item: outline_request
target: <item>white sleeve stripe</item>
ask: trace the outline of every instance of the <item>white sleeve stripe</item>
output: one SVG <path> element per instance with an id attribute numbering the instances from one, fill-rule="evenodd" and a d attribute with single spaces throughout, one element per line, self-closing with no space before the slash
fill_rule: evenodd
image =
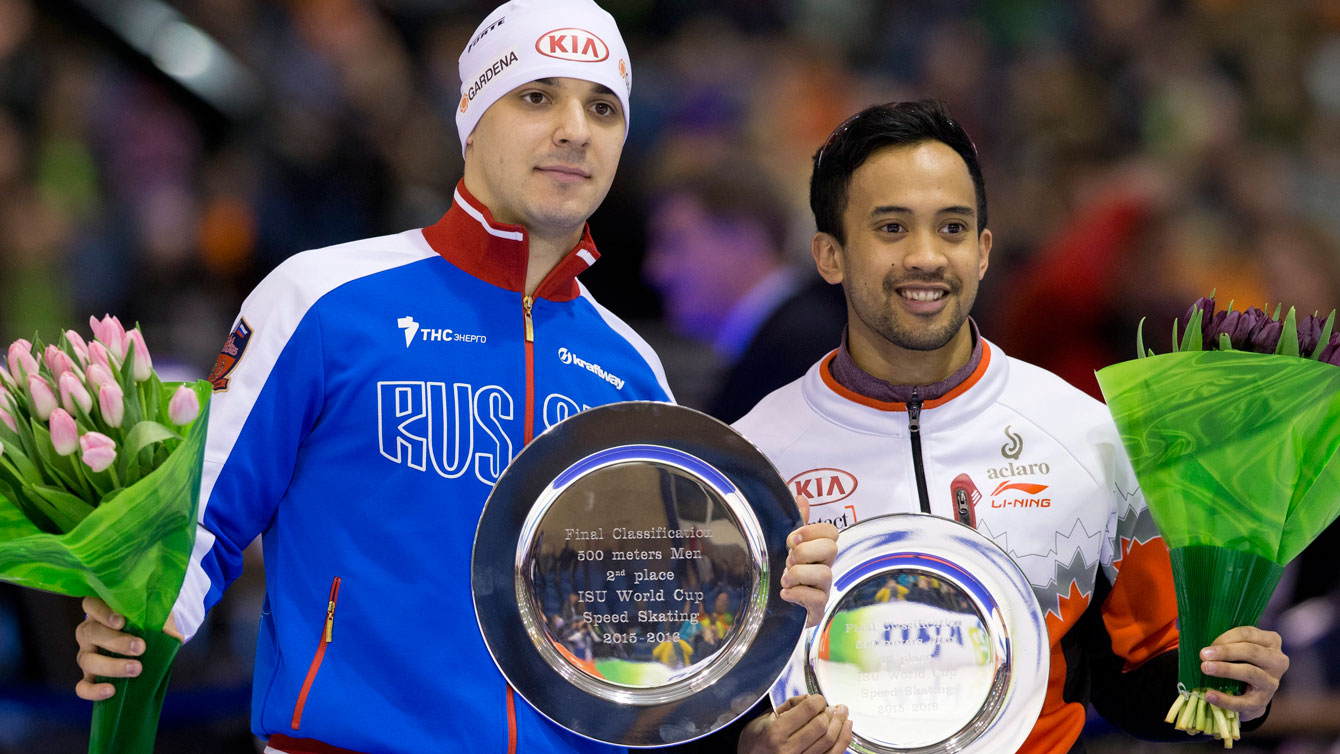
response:
<path id="1" fill-rule="evenodd" d="M 234 328 L 246 315 L 254 337 L 230 374 L 227 391 L 213 393 L 201 483 L 198 521 L 204 520 L 217 480 L 275 364 L 310 308 L 323 296 L 349 282 L 421 260 L 439 257 L 418 229 L 394 235 L 368 239 L 297 254 L 281 264 L 247 298 Z M 190 575 L 173 610 L 185 622 L 197 628 L 204 615 L 203 598 L 210 585 L 199 563 L 213 545 L 214 538 L 201 529 L 192 555 Z M 187 597 L 201 602 L 187 605 Z M 203 579 L 203 586 L 194 584 L 195 579 Z M 227 405 L 227 411 L 215 410 Z"/>
<path id="2" fill-rule="evenodd" d="M 462 198 L 458 189 L 453 194 L 454 203 L 473 218 L 492 236 L 517 241 L 524 241 L 524 236 L 521 232 L 500 230 L 492 226 L 476 208 Z"/>
<path id="3" fill-rule="evenodd" d="M 667 381 L 661 361 L 649 344 L 628 325 L 594 299 L 584 285 L 578 280 L 580 295 L 594 307 L 606 324 L 634 348 L 652 370 L 668 401 L 673 403 L 675 399 Z"/>
<path id="4" fill-rule="evenodd" d="M 203 622 L 205 615 L 204 601 L 211 585 L 210 579 L 201 566 L 201 561 L 206 553 L 212 548 L 215 541 L 214 535 L 202 527 L 197 526 L 196 538 L 184 582 L 172 612 L 177 627 L 184 637 L 184 641 L 189 641 L 195 634 Z"/>

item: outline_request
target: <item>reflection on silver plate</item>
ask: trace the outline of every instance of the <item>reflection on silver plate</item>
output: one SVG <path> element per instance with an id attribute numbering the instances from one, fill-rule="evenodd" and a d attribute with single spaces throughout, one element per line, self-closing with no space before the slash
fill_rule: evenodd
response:
<path id="1" fill-rule="evenodd" d="M 472 565 L 472 592 L 481 632 L 497 666 L 521 696 L 549 719 L 586 738 L 626 746 L 663 746 L 699 738 L 734 721 L 762 697 L 785 666 L 804 629 L 805 610 L 780 600 L 780 579 L 787 557 L 786 536 L 801 523 L 792 495 L 774 467 L 754 446 L 725 424 L 694 410 L 663 403 L 638 402 L 607 405 L 577 414 L 537 437 L 506 469 L 486 503 L 476 535 Z"/>
<path id="2" fill-rule="evenodd" d="M 1045 617 L 1024 574 L 995 543 L 959 522 L 921 514 L 900 514 L 869 519 L 841 532 L 833 586 L 822 623 L 807 632 L 807 639 L 770 692 L 774 706 L 799 693 L 822 693 L 830 705 L 847 704 L 853 723 L 852 751 L 868 754 L 928 754 L 944 752 L 1012 752 L 1027 738 L 1040 713 L 1048 682 L 1049 654 Z"/>

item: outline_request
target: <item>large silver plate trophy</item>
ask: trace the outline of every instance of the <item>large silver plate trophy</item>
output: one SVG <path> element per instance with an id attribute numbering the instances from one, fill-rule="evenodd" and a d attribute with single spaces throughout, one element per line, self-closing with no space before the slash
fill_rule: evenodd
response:
<path id="1" fill-rule="evenodd" d="M 821 623 L 810 632 L 770 694 L 775 705 L 796 694 L 822 693 L 830 705 L 847 704 L 853 723 L 852 751 L 868 754 L 919 754 L 1013 752 L 1025 741 L 1041 710 L 1048 680 L 1049 652 L 1045 617 L 1029 582 L 1007 554 L 989 539 L 959 522 L 922 514 L 900 514 L 869 519 L 842 531 L 830 598 Z"/>
<path id="2" fill-rule="evenodd" d="M 564 420 L 535 439 L 509 465 L 488 499 L 477 529 L 472 562 L 472 588 L 477 619 L 488 649 L 507 680 L 523 698 L 553 722 L 592 740 L 633 747 L 663 746 L 699 738 L 734 721 L 764 696 L 785 665 L 804 632 L 805 610 L 780 599 L 780 581 L 787 557 L 786 537 L 802 523 L 791 492 L 765 456 L 730 427 L 698 411 L 663 403 L 628 402 L 591 409 Z"/>

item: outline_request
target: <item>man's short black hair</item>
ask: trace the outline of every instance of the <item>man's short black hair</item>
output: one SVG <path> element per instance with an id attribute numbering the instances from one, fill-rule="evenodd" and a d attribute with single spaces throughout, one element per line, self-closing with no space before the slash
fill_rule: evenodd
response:
<path id="1" fill-rule="evenodd" d="M 939 141 L 953 149 L 965 162 L 973 182 L 976 196 L 978 234 L 987 227 L 986 192 L 975 146 L 969 136 L 939 101 L 927 99 L 913 102 L 902 102 L 871 106 L 839 125 L 816 153 L 810 187 L 810 203 L 818 230 L 833 236 L 841 243 L 845 243 L 842 220 L 847 203 L 852 174 L 877 150 L 891 146 L 911 146 L 929 141 Z"/>

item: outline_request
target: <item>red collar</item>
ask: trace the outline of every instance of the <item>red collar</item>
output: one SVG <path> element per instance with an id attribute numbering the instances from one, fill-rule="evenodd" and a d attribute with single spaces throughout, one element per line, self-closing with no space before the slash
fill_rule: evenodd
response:
<path id="1" fill-rule="evenodd" d="M 509 291 L 523 292 L 529 258 L 528 232 L 523 226 L 498 223 L 485 206 L 469 193 L 462 180 L 457 185 L 452 206 L 439 221 L 422 230 L 427 242 L 440 255 L 457 267 L 486 282 Z M 536 292 L 536 297 L 557 301 L 570 301 L 580 294 L 575 277 L 600 257 L 586 225 L 580 242 L 547 274 Z"/>

